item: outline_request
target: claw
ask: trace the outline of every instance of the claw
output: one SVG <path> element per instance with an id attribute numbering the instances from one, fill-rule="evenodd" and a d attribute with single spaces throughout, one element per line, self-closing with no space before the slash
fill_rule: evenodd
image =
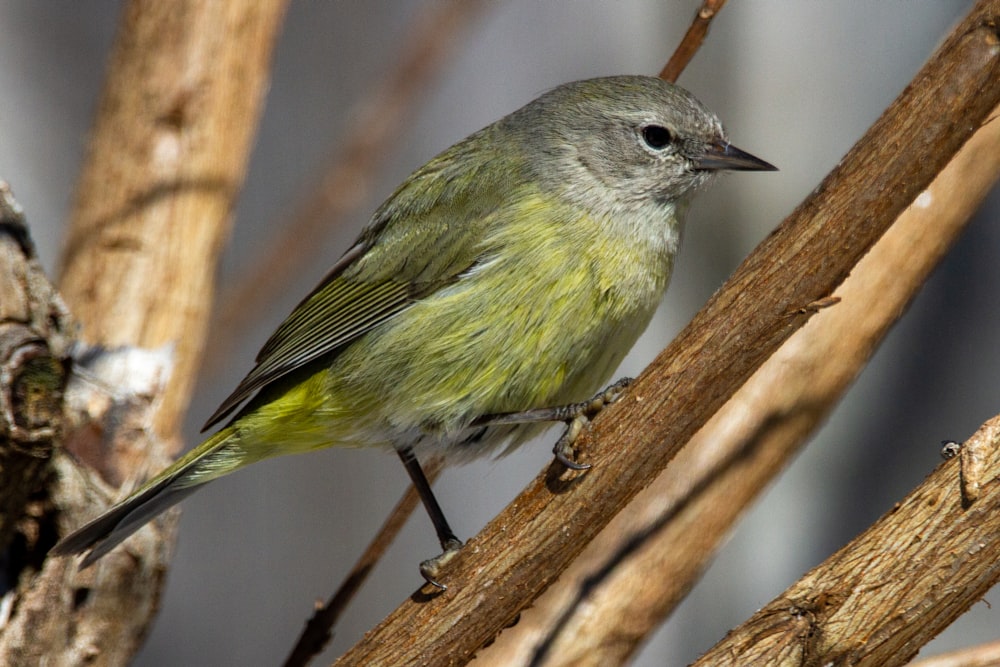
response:
<path id="1" fill-rule="evenodd" d="M 582 471 L 591 468 L 591 464 L 586 464 L 575 461 L 575 452 L 573 448 L 573 444 L 581 431 L 589 422 L 586 416 L 580 414 L 568 423 L 566 430 L 563 434 L 557 441 L 553 449 L 553 454 L 558 462 L 568 469 L 576 471 Z"/>
<path id="2" fill-rule="evenodd" d="M 587 401 L 572 406 L 572 414 L 567 421 L 567 426 L 566 430 L 556 443 L 553 449 L 555 459 L 566 468 L 575 471 L 582 471 L 591 468 L 591 464 L 583 464 L 575 461 L 575 452 L 572 446 L 583 429 L 589 424 L 591 419 L 608 405 L 616 401 L 624 390 L 633 382 L 632 378 L 624 377 L 607 387 Z"/>
<path id="3" fill-rule="evenodd" d="M 463 545 L 461 541 L 456 538 L 452 538 L 442 545 L 444 549 L 442 553 L 435 557 L 426 560 L 420 563 L 419 569 L 422 576 L 428 583 L 442 591 L 447 590 L 447 586 L 438 581 L 442 568 L 458 554 Z"/>

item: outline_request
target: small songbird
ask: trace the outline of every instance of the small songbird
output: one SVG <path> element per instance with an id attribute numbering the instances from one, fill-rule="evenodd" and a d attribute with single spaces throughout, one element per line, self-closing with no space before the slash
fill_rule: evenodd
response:
<path id="1" fill-rule="evenodd" d="M 88 551 L 81 568 L 101 558 L 144 524 L 209 481 L 267 457 L 331 447 L 382 447 L 395 450 L 404 462 L 433 521 L 445 554 L 423 564 L 423 575 L 433 583 L 442 558 L 460 546 L 430 490 L 417 460 L 433 454 L 452 462 L 509 450 L 546 426 L 546 421 L 571 419 L 611 375 L 648 324 L 667 287 L 691 196 L 719 170 L 774 170 L 773 166 L 730 145 L 718 118 L 688 92 L 661 79 L 642 76 L 615 76 L 563 84 L 451 147 L 414 172 L 375 213 L 365 231 L 264 344 L 251 371 L 207 421 L 208 429 L 241 407 L 226 425 L 120 503 L 62 540 L 52 549 L 56 555 Z M 556 455 L 572 467 L 571 452 L 563 440 Z"/>

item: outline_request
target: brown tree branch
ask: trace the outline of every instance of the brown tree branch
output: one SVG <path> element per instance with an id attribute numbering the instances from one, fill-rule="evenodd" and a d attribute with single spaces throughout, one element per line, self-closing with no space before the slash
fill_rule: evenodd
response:
<path id="1" fill-rule="evenodd" d="M 617 403 L 595 419 L 593 431 L 578 444 L 595 467 L 576 480 L 559 480 L 556 468 L 541 475 L 467 546 L 444 574 L 450 589 L 430 598 L 418 595 L 406 602 L 340 660 L 339 664 L 463 663 L 545 589 L 609 520 L 662 470 L 677 451 L 737 389 L 811 314 L 807 306 L 829 295 L 911 201 L 929 184 L 1000 100 L 1000 51 L 997 47 L 998 0 L 982 0 L 958 26 L 901 95 L 818 188 L 739 268 L 728 282 Z"/>
<path id="2" fill-rule="evenodd" d="M 476 665 L 620 665 L 680 602 L 737 519 L 823 421 L 958 236 L 1000 175 L 1000 122 L 986 122 L 917 200 L 905 211 L 836 291 L 837 305 L 822 310 L 780 348 L 680 452 L 663 474 L 615 519 L 517 624 L 476 657 Z M 628 619 L 626 623 L 611 623 L 607 619 Z"/>
<path id="3" fill-rule="evenodd" d="M 228 230 L 232 200 L 240 186 L 268 75 L 271 49 L 283 15 L 284 2 L 186 0 L 172 3 L 132 0 L 125 8 L 79 188 L 73 222 L 66 243 L 61 280 L 64 297 L 82 323 L 84 340 L 97 346 L 79 356 L 67 393 L 65 449 L 77 456 L 75 461 L 58 449 L 53 459 L 53 481 L 48 489 L 49 512 L 39 524 L 47 533 L 3 601 L 4 616 L 0 620 L 0 664 L 126 664 L 145 638 L 158 603 L 172 539 L 171 520 L 142 531 L 123 549 L 81 573 L 70 558 L 41 559 L 56 537 L 106 508 L 124 485 L 163 465 L 180 446 L 176 427 L 187 400 L 204 335 L 212 292 L 215 257 Z"/>
<path id="4" fill-rule="evenodd" d="M 54 446 L 62 434 L 62 396 L 66 380 L 66 366 L 73 323 L 60 297 L 45 275 L 38 261 L 20 208 L 6 183 L 0 181 L 0 552 L 5 552 L 16 534 L 38 533 L 19 525 L 25 518 L 29 498 L 43 487 L 49 476 L 49 464 Z"/>
<path id="5" fill-rule="evenodd" d="M 285 0 L 212 2 L 202 0 L 168 3 L 134 0 L 126 5 L 78 189 L 61 263 L 60 289 L 83 323 L 83 340 L 105 346 L 131 345 L 149 348 L 174 345 L 175 365 L 154 419 L 156 432 L 172 440 L 187 403 L 207 329 L 214 286 L 215 259 L 229 230 L 231 209 L 243 178 L 267 83 L 274 38 L 283 16 Z"/>
<path id="6" fill-rule="evenodd" d="M 285 662 L 283 667 L 303 667 L 322 651 L 333 637 L 332 629 L 376 565 L 391 545 L 420 501 L 416 488 L 411 484 L 383 523 L 381 527 L 338 588 L 323 606 L 317 609 L 306 625 Z M 429 484 L 434 484 L 443 468 L 441 459 L 432 459 L 422 465 Z"/>
<path id="7" fill-rule="evenodd" d="M 963 497 L 959 483 L 961 455 L 943 463 L 916 489 L 865 532 L 754 615 L 696 662 L 695 666 L 839 664 L 885 666 L 903 665 L 926 643 L 983 596 L 1000 578 L 1000 450 L 1000 416 L 985 423 L 962 447 L 977 452 L 983 464 L 981 496 L 971 504 Z"/>

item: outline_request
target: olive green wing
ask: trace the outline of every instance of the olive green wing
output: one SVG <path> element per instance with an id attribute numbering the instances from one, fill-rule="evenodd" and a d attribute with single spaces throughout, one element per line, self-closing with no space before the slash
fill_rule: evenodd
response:
<path id="1" fill-rule="evenodd" d="M 206 422 L 203 430 L 215 425 L 263 387 L 317 359 L 334 352 L 404 310 L 416 300 L 454 282 L 481 259 L 486 228 L 504 199 L 504 191 L 489 179 L 480 178 L 482 161 L 458 171 L 452 166 L 463 162 L 456 153 L 464 151 L 464 141 L 415 172 L 376 213 L 372 224 L 311 293 L 295 309 L 264 344 L 251 371 Z M 485 157 L 489 151 L 478 151 Z"/>
<path id="2" fill-rule="evenodd" d="M 220 421 L 258 390 L 298 368 L 342 346 L 402 310 L 418 296 L 415 285 L 390 280 L 372 283 L 349 281 L 337 276 L 323 282 L 297 307 L 268 340 L 257 356 L 255 366 L 206 422 L 204 430 Z"/>

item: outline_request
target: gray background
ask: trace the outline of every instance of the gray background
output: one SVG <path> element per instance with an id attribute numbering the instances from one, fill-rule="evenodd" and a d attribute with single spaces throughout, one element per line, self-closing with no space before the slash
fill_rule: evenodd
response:
<path id="1" fill-rule="evenodd" d="M 640 665 L 685 664 L 885 511 L 936 466 L 941 438 L 963 439 L 998 410 L 997 300 L 1000 194 L 996 191 L 827 425 L 747 517 L 689 598 L 635 661 Z M 714 25 L 708 41 L 680 82 L 721 115 L 735 144 L 780 166 L 780 173 L 729 175 L 695 204 L 671 290 L 653 324 L 626 362 L 623 372 L 634 375 L 666 344 L 746 254 L 812 189 L 917 71 L 950 25 L 972 4 L 966 0 L 859 3 L 846 0 L 806 3 L 746 0 L 729 4 Z M 317 598 L 327 596 L 405 488 L 405 475 L 394 456 L 369 451 L 329 451 L 262 464 L 210 486 L 186 502 L 180 539 L 159 619 L 137 665 L 268 665 L 282 661 Z M 368 212 L 411 170 L 451 143 L 563 81 L 617 73 L 656 73 L 680 39 L 697 2 L 524 1 L 489 4 L 427 92 L 383 170 Z M 358 97 L 390 68 L 418 2 L 326 2 L 293 3 L 277 50 L 273 83 L 229 249 L 219 271 L 223 291 L 265 247 L 337 145 Z M 0 1 L 0 177 L 9 181 L 28 214 L 44 262 L 53 268 L 118 12 L 117 3 Z M 315 241 L 323 251 L 276 302 L 250 304 L 258 319 L 244 332 L 214 331 L 231 353 L 212 377 L 202 377 L 189 414 L 188 439 L 194 445 L 198 426 L 248 369 L 256 348 L 348 244 L 365 220 L 360 214 L 351 227 Z M 486 461 L 448 471 L 438 485 L 440 498 L 460 536 L 472 536 L 549 461 L 550 436 L 499 462 Z M 335 657 L 418 586 L 417 561 L 436 552 L 436 542 L 425 515 L 416 515 L 349 613 L 326 657 Z M 981 603 L 941 637 L 931 651 L 996 638 L 1000 612 Z"/>

